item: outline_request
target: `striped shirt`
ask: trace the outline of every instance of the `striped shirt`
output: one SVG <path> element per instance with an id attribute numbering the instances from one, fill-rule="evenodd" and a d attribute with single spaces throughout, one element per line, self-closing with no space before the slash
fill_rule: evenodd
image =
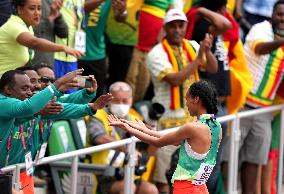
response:
<path id="1" fill-rule="evenodd" d="M 272 27 L 271 23 L 267 21 L 264 21 L 253 26 L 246 38 L 246 42 L 244 46 L 247 63 L 250 71 L 253 77 L 253 87 L 250 93 L 247 98 L 247 104 L 254 107 L 262 107 L 271 105 L 274 98 L 279 85 L 283 78 L 284 72 L 284 47 L 280 47 L 269 54 L 262 55 L 258 55 L 254 52 L 256 44 L 263 42 L 270 42 L 275 40 L 275 38 Z"/>
<path id="2" fill-rule="evenodd" d="M 169 7 L 169 6 L 173 5 L 173 0 L 145 0 L 143 5 L 142 6 L 142 11 L 146 12 L 157 17 L 164 18 L 166 11 Z"/>

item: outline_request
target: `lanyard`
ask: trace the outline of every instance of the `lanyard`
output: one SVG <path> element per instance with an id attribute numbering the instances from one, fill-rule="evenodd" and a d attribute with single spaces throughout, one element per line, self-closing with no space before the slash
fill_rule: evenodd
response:
<path id="1" fill-rule="evenodd" d="M 10 136 L 9 134 L 6 150 L 7 150 L 6 159 L 6 167 L 8 165 L 9 159 L 9 154 L 11 147 L 12 132 L 10 132 Z"/>
<path id="2" fill-rule="evenodd" d="M 35 124 L 35 120 L 34 118 L 31 122 L 28 132 L 29 132 L 29 145 L 31 149 L 32 146 L 32 137 L 33 129 Z"/>
<path id="3" fill-rule="evenodd" d="M 22 123 L 19 128 L 20 128 L 20 132 L 22 144 L 24 151 L 25 154 L 26 152 L 26 146 L 24 134 L 24 126 Z"/>
<path id="4" fill-rule="evenodd" d="M 39 121 L 39 125 L 41 136 L 41 145 L 44 141 L 44 124 L 42 120 Z M 47 120 L 46 124 L 47 122 L 47 134 L 48 132 L 46 142 L 48 141 L 50 134 L 52 124 L 51 120 Z"/>

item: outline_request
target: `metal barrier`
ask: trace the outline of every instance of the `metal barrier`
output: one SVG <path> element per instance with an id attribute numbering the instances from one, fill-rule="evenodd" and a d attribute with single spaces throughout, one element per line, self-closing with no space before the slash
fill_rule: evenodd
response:
<path id="1" fill-rule="evenodd" d="M 227 115 L 216 119 L 222 123 L 224 122 L 233 121 L 232 126 L 230 151 L 230 155 L 228 177 L 228 194 L 237 194 L 238 160 L 239 146 L 240 128 L 240 119 L 243 118 L 272 112 L 281 110 L 280 138 L 279 153 L 278 167 L 277 186 L 277 194 L 281 194 L 282 190 L 282 177 L 283 169 L 283 157 L 284 135 L 284 105 L 277 105 L 268 107 L 241 112 L 233 115 Z M 78 160 L 78 156 L 83 155 L 89 154 L 103 150 L 115 148 L 121 146 L 126 145 L 129 155 L 129 161 L 125 168 L 125 177 L 124 194 L 134 194 L 132 185 L 134 178 L 134 171 L 135 163 L 134 158 L 136 142 L 140 141 L 134 137 L 130 138 L 126 139 L 115 142 L 105 144 L 82 149 L 61 154 L 47 157 L 42 159 L 37 163 L 33 163 L 34 166 L 45 164 L 69 158 L 72 158 L 71 170 L 72 182 L 72 187 L 71 194 L 76 194 L 77 186 Z M 14 186 L 17 191 L 20 187 L 20 169 L 25 168 L 25 164 L 21 164 L 13 165 L 0 169 L 4 172 L 9 172 L 13 171 L 14 175 L 13 176 Z M 166 133 L 177 130 L 179 128 L 172 128 L 163 131 L 163 133 Z"/>

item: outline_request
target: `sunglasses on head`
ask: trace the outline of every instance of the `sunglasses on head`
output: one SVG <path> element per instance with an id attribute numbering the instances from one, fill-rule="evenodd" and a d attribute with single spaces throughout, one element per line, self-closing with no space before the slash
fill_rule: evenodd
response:
<path id="1" fill-rule="evenodd" d="M 56 80 L 51 78 L 44 76 L 40 78 L 40 81 L 43 83 L 50 83 L 48 82 L 53 83 L 56 82 L 54 81 Z"/>

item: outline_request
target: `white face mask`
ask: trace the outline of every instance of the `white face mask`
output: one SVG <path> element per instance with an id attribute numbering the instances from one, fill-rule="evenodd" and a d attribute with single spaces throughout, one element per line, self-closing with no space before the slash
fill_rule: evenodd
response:
<path id="1" fill-rule="evenodd" d="M 121 118 L 125 117 L 128 113 L 130 108 L 130 105 L 124 104 L 111 104 L 110 107 L 110 111 L 116 116 Z"/>

